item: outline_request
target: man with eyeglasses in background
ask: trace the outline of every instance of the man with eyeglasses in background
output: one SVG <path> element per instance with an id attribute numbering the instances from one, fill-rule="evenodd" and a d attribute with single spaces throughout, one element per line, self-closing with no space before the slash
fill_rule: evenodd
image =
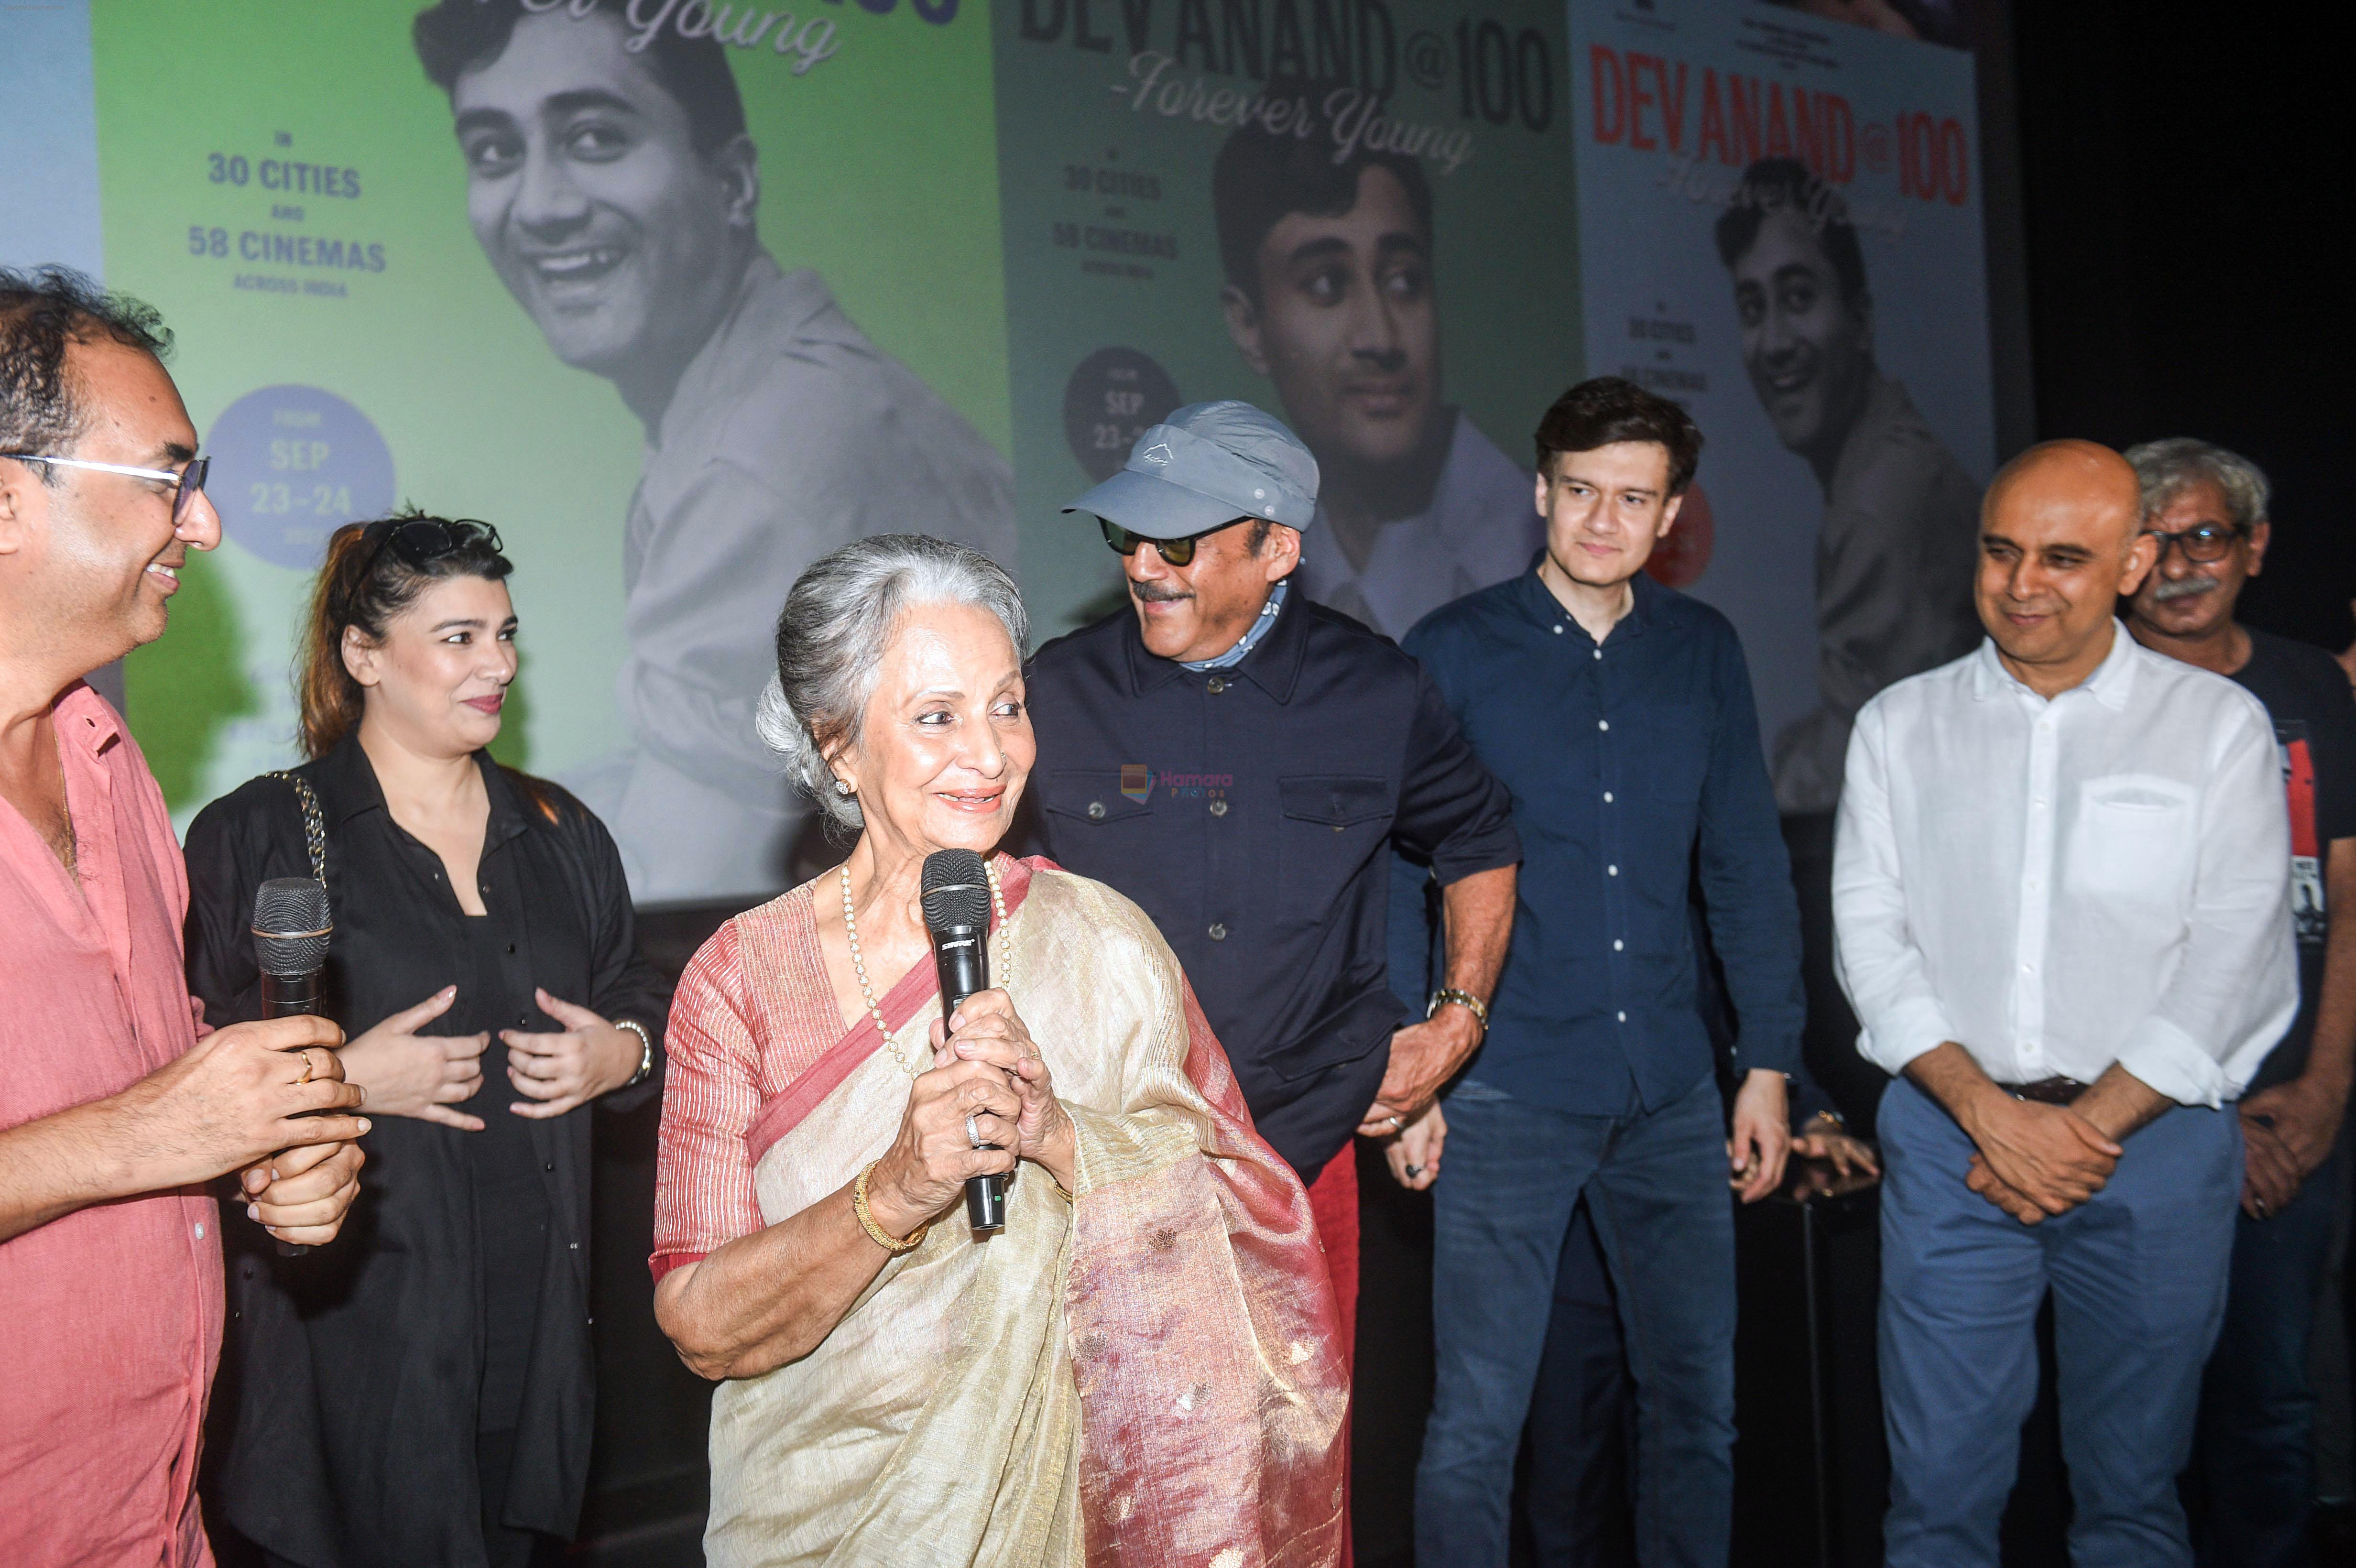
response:
<path id="1" fill-rule="evenodd" d="M 2334 911 L 2356 901 L 2356 699 L 2331 653 L 2239 624 L 2233 615 L 2241 590 L 2261 570 L 2270 538 L 2268 479 L 2249 459 L 2195 438 L 2149 442 L 2125 453 L 2141 485 L 2144 527 L 2159 546 L 2158 562 L 2126 606 L 2127 629 L 2143 646 L 2232 678 L 2262 701 L 2274 725 L 2290 807 L 2292 905 L 2299 972 L 2299 1011 L 2238 1103 L 2246 1161 L 2224 1324 L 2206 1371 L 2194 1463 L 2205 1511 L 2199 1546 L 2204 1564 L 2305 1564 L 2315 1488 L 2313 1438 L 2316 1399 L 2307 1366 L 2314 1308 L 2349 1177 L 2341 1130 L 2356 1055 L 2356 922 L 2333 923 Z"/>
<path id="2" fill-rule="evenodd" d="M 1183 407 L 1139 437 L 1126 467 L 1065 509 L 1094 515 L 1124 565 L 1131 607 L 1040 649 L 1026 690 L 1042 760 L 1030 785 L 1031 842 L 1068 869 L 1107 882 L 1138 902 L 1169 941 L 1236 1072 L 1258 1131 L 1306 1184 L 1342 1309 L 1344 1357 L 1351 1355 L 1357 1287 L 1357 1190 L 1352 1134 L 1395 1138 L 1480 1042 L 1512 923 L 1519 848 L 1506 793 L 1473 756 L 1436 687 L 1413 658 L 1361 624 L 1307 598 L 1293 579 L 1317 505 L 1318 462 L 1286 426 L 1250 404 L 1226 400 Z M 1387 908 L 1394 842 L 1425 859 L 1441 885 L 1447 932 L 1442 982 L 1421 1020 L 1408 1022 L 1388 986 Z"/>
<path id="3" fill-rule="evenodd" d="M 194 1494 L 203 1416 L 222 1330 L 220 1214 L 208 1184 L 234 1170 L 250 1214 L 294 1243 L 332 1240 L 358 1188 L 360 1090 L 342 1082 L 337 1027 L 321 1018 L 284 1019 L 204 1031 L 183 972 L 187 876 L 163 796 L 120 715 L 85 683 L 88 673 L 162 635 L 187 553 L 220 542 L 194 429 L 160 357 L 168 346 L 155 313 L 57 268 L 32 276 L 0 269 L 0 1317 L 12 1330 L 0 1348 L 0 1563 L 199 1567 L 211 1562 Z"/>

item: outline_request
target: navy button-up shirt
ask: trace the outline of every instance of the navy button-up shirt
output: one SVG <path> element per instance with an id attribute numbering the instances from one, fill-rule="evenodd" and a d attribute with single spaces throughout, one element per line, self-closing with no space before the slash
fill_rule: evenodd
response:
<path id="1" fill-rule="evenodd" d="M 1344 1147 L 1378 1089 L 1404 1010 L 1387 983 L 1387 913 L 1391 845 L 1401 843 L 1430 861 L 1441 883 L 1515 863 L 1521 854 L 1505 792 L 1475 758 L 1432 680 L 1389 640 L 1305 597 L 1295 585 L 1273 627 L 1237 667 L 1197 673 L 1145 651 L 1130 609 L 1048 645 L 1036 655 L 1026 684 L 1039 753 L 1029 788 L 1028 840 L 1065 867 L 1111 885 L 1141 905 L 1172 945 L 1235 1070 L 1259 1131 L 1307 1181 Z"/>
<path id="2" fill-rule="evenodd" d="M 1738 1026 L 1738 1068 L 1796 1072 L 1804 1015 L 1796 901 L 1759 736 L 1748 671 L 1735 631 L 1719 612 L 1638 575 L 1631 610 L 1599 645 L 1531 571 L 1452 603 L 1419 623 L 1404 645 L 1431 672 L 1478 756 L 1510 791 L 1525 857 L 1511 946 L 1472 1076 L 1519 1099 L 1577 1114 L 1612 1115 L 1665 1104 L 1713 1071 L 1712 1045 L 1698 1008 L 1688 897 L 1697 878 Z M 1423 938 L 1414 901 L 1393 900 L 1399 951 L 1419 951 Z"/>

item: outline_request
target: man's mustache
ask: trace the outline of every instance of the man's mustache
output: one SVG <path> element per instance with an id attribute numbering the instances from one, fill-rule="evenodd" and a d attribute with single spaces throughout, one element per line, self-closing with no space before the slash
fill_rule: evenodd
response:
<path id="1" fill-rule="evenodd" d="M 2172 581 L 2163 580 L 2154 587 L 2154 601 L 2162 603 L 2215 590 L 2219 585 L 2216 578 L 2208 576 L 2189 576 L 2181 579 Z"/>
<path id="2" fill-rule="evenodd" d="M 1173 586 L 1151 583 L 1141 583 L 1132 581 L 1130 584 L 1130 591 L 1134 598 L 1144 603 L 1170 603 L 1194 597 L 1193 592 Z"/>

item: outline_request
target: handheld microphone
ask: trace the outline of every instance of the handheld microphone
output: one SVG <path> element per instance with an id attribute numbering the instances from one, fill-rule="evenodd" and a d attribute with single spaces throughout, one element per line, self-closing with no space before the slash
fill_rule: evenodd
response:
<path id="1" fill-rule="evenodd" d="M 921 905 L 934 946 L 945 1021 L 968 997 L 990 987 L 987 941 L 991 900 L 986 869 L 980 855 L 971 850 L 949 849 L 929 854 L 923 864 Z M 979 1232 L 1004 1228 L 1007 1176 L 995 1173 L 969 1178 L 964 1185 L 969 1224 Z"/>
<path id="2" fill-rule="evenodd" d="M 261 975 L 262 1014 L 265 1019 L 317 1014 L 321 1010 L 322 976 L 332 930 L 327 888 L 311 877 L 273 879 L 263 881 L 257 891 L 252 925 Z M 284 1256 L 299 1256 L 312 1250 L 309 1245 L 277 1240 L 277 1252 Z"/>

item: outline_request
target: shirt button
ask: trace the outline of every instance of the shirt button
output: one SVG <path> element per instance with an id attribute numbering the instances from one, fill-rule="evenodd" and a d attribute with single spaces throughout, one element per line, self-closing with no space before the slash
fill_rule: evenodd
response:
<path id="1" fill-rule="evenodd" d="M 1608 720 L 1599 720 L 1598 727 L 1600 731 L 1606 731 L 1610 729 Z"/>
<path id="2" fill-rule="evenodd" d="M 1608 791 L 1603 794 L 1602 799 L 1605 804 L 1612 804 L 1614 799 L 1613 794 Z"/>
<path id="3" fill-rule="evenodd" d="M 506 953 L 510 955 L 514 955 L 517 950 L 516 944 L 510 943 L 506 944 Z"/>
<path id="4" fill-rule="evenodd" d="M 1617 1021 L 1624 1024 L 1627 1020 L 1627 1014 L 1623 1011 L 1617 1012 Z"/>
<path id="5" fill-rule="evenodd" d="M 1222 677 L 1215 675 L 1207 679 L 1205 684 L 1207 691 L 1215 695 L 1223 693 L 1228 684 Z"/>
<path id="6" fill-rule="evenodd" d="M 1088 804 L 1086 814 L 1091 821 L 1102 821 L 1107 814 L 1105 806 L 1101 801 L 1093 801 Z"/>
<path id="7" fill-rule="evenodd" d="M 518 1028 L 522 1028 L 529 1027 L 530 1019 L 528 1015 L 519 1016 L 518 1024 Z"/>
<path id="8" fill-rule="evenodd" d="M 1209 807 L 1211 815 L 1217 816 L 1224 816 L 1228 811 L 1228 803 L 1223 799 L 1212 801 Z"/>
<path id="9" fill-rule="evenodd" d="M 1207 929 L 1207 934 L 1213 941 L 1224 941 L 1227 933 L 1226 928 L 1223 923 L 1214 923 Z"/>
<path id="10" fill-rule="evenodd" d="M 1619 939 L 1615 939 L 1612 944 L 1613 951 L 1618 952 L 1622 951 L 1624 946 L 1623 941 Z"/>
<path id="11" fill-rule="evenodd" d="M 1600 647 L 1593 649 L 1593 657 L 1597 660 L 1601 660 L 1603 656 Z"/>
<path id="12" fill-rule="evenodd" d="M 554 1166 L 552 1162 L 546 1162 L 543 1167 L 544 1171 L 552 1173 L 554 1169 Z"/>
<path id="13" fill-rule="evenodd" d="M 1616 865 L 1607 866 L 1607 874 L 1615 878 L 1618 873 Z"/>
<path id="14" fill-rule="evenodd" d="M 1562 635 L 1565 630 L 1564 625 L 1558 624 L 1551 628 L 1556 635 Z"/>
<path id="15" fill-rule="evenodd" d="M 195 1238 L 201 1241 L 205 1235 L 205 1228 L 203 1222 L 199 1221 L 193 1226 Z"/>

